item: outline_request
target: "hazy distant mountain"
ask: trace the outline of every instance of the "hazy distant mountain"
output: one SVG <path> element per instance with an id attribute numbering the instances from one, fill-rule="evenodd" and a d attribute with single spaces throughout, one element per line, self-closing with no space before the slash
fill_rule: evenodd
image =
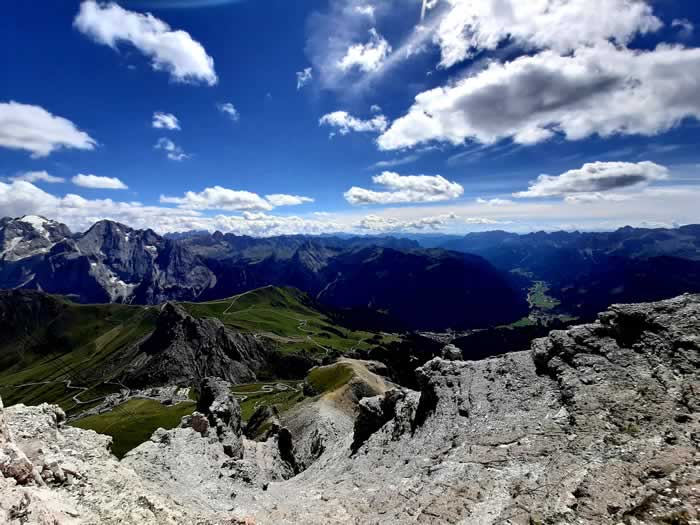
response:
<path id="1" fill-rule="evenodd" d="M 580 317 L 589 318 L 613 303 L 622 302 L 654 301 L 675 296 L 681 293 L 700 291 L 700 225 L 689 225 L 674 229 L 645 229 L 626 227 L 612 232 L 590 233 L 572 232 L 534 233 L 521 235 L 500 231 L 469 234 L 457 240 L 447 240 L 441 247 L 482 256 L 499 269 L 524 274 L 535 280 L 545 280 L 549 285 L 551 294 L 561 301 L 561 310 Z"/>

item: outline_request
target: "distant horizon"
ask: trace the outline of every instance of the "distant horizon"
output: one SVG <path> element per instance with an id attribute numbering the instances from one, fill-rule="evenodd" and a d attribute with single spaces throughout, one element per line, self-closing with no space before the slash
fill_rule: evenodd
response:
<path id="1" fill-rule="evenodd" d="M 343 231 L 314 233 L 300 233 L 260 235 L 243 234 L 231 231 L 211 230 L 187 230 L 159 232 L 153 228 L 138 228 L 124 222 L 108 218 L 99 219 L 93 222 L 89 227 L 82 229 L 74 229 L 70 225 L 53 218 L 34 214 L 27 214 L 19 217 L 5 216 L 0 216 L 0 221 L 7 219 L 16 221 L 20 221 L 26 217 L 37 217 L 50 222 L 56 222 L 68 227 L 72 233 L 84 233 L 88 231 L 99 222 L 109 222 L 121 225 L 135 231 L 141 231 L 150 230 L 163 237 L 179 235 L 187 235 L 204 234 L 213 235 L 217 233 L 242 237 L 261 238 L 288 237 L 372 237 L 383 238 L 390 237 L 400 239 L 410 239 L 414 237 L 464 237 L 472 234 L 505 233 L 524 236 L 525 235 L 540 233 L 612 233 L 624 229 L 647 230 L 674 230 L 690 226 L 700 225 L 700 222 L 667 226 L 643 226 L 625 225 L 608 229 L 554 229 L 550 230 L 544 229 L 525 231 L 514 231 L 503 228 L 486 229 L 479 231 L 470 231 L 462 233 L 453 233 L 438 231 L 400 232 L 376 232 L 372 233 L 364 232 Z"/>

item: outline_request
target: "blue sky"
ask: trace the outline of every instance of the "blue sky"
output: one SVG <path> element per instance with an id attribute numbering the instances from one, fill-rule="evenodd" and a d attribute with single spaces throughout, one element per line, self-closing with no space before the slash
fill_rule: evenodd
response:
<path id="1" fill-rule="evenodd" d="M 424 21 L 419 0 L 336 0 L 293 2 L 282 0 L 124 0 L 120 3 L 29 0 L 9 3 L 0 22 L 4 66 L 0 98 L 0 215 L 45 214 L 80 230 L 101 217 L 163 231 L 205 228 L 256 235 L 350 231 L 358 233 L 435 232 L 457 233 L 487 229 L 605 229 L 625 225 L 673 225 L 699 221 L 695 203 L 700 196 L 698 140 L 700 103 L 700 7 L 683 0 L 542 0 L 530 3 L 487 0 L 476 6 L 462 0 L 429 0 Z M 176 128 L 153 127 L 158 118 Z"/>

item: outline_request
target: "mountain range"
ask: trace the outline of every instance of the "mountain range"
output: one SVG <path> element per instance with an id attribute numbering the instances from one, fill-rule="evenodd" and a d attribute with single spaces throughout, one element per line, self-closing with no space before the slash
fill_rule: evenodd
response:
<path id="1" fill-rule="evenodd" d="M 296 287 L 328 307 L 356 312 L 354 317 L 376 325 L 376 312 L 387 327 L 417 330 L 471 329 L 510 324 L 530 314 L 526 294 L 533 283 L 543 282 L 557 305 L 553 313 L 587 319 L 614 302 L 651 301 L 700 290 L 700 226 L 691 225 L 673 229 L 644 229 L 627 227 L 611 232 L 539 232 L 523 235 L 501 231 L 468 234 L 462 237 L 432 235 L 409 238 L 390 236 L 282 236 L 259 238 L 220 233 L 190 232 L 162 236 L 149 229 L 139 230 L 108 220 L 99 221 L 85 232 L 73 233 L 62 223 L 36 216 L 0 219 L 0 289 L 26 288 L 64 295 L 83 303 L 159 304 L 168 301 L 213 301 L 269 285 Z"/>
<path id="2" fill-rule="evenodd" d="M 467 328 L 511 322 L 527 314 L 526 294 L 509 274 L 495 269 L 481 257 L 442 250 L 424 250 L 416 242 L 403 239 L 366 237 L 355 238 L 294 236 L 255 238 L 220 233 L 184 235 L 174 238 L 163 237 L 150 230 L 137 230 L 109 220 L 99 221 L 83 233 L 73 234 L 65 225 L 40 217 L 28 216 L 14 219 L 2 219 L 0 230 L 0 289 L 26 288 L 64 295 L 83 303 L 157 304 L 170 300 L 202 301 L 220 299 L 268 285 L 296 287 L 322 302 L 337 308 L 381 311 L 394 323 L 413 329 Z"/>

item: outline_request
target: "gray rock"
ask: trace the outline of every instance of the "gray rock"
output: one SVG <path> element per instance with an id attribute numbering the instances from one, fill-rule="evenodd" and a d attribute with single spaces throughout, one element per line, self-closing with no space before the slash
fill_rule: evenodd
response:
<path id="1" fill-rule="evenodd" d="M 167 303 L 161 307 L 155 331 L 142 343 L 136 356 L 125 373 L 123 379 L 125 383 L 135 385 L 153 385 L 176 384 L 183 386 L 198 384 L 207 376 L 219 377 L 232 382 L 248 382 L 255 381 L 255 371 L 264 365 L 268 352 L 267 348 L 252 335 L 244 334 L 228 329 L 217 319 L 197 319 L 192 317 L 180 306 L 173 303 Z"/>
<path id="2" fill-rule="evenodd" d="M 700 313 L 700 296 L 685 296 L 672 300 L 642 305 L 615 305 L 595 323 L 552 334 L 533 345 L 533 350 L 475 362 L 432 360 L 418 371 L 421 388 L 419 403 L 396 408 L 397 415 L 387 421 L 382 397 L 362 401 L 360 418 L 365 418 L 366 441 L 352 454 L 352 439 L 324 452 L 307 470 L 289 481 L 271 484 L 263 497 L 239 503 L 261 523 L 402 523 L 527 524 L 692 523 L 698 519 L 700 469 L 698 408 Z"/>
<path id="3" fill-rule="evenodd" d="M 454 361 L 463 360 L 461 349 L 452 344 L 447 344 L 449 345 L 444 346 L 441 352 L 441 357 L 447 360 Z"/>

